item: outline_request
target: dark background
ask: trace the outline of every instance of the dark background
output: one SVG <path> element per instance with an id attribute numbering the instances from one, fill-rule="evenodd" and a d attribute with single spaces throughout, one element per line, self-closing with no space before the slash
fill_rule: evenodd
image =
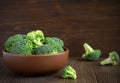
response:
<path id="1" fill-rule="evenodd" d="M 118 0 L 0 0 L 0 56 L 2 56 L 2 51 L 4 48 L 4 43 L 7 39 L 9 37 L 14 34 L 18 33 L 22 33 L 25 34 L 30 31 L 33 30 L 40 29 L 44 32 L 45 36 L 55 36 L 60 38 L 64 41 L 66 48 L 67 46 L 70 50 L 70 56 L 80 56 L 83 54 L 84 50 L 82 46 L 84 42 L 86 42 L 90 44 L 93 48 L 100 49 L 102 50 L 102 55 L 103 57 L 108 55 L 108 52 L 115 50 L 119 53 L 120 53 L 120 7 L 120 1 Z"/>

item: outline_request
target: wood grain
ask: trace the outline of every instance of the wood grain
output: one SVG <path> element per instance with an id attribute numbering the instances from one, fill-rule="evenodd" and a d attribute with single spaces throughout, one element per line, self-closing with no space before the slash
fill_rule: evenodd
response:
<path id="1" fill-rule="evenodd" d="M 0 56 L 2 56 L 2 51 L 4 48 L 4 43 L 7 38 L 12 35 L 17 33 L 21 33 L 25 34 L 29 31 L 39 29 L 43 30 L 47 37 L 48 36 L 54 36 L 59 37 L 64 40 L 65 44 L 70 50 L 70 56 L 81 56 L 84 52 L 83 46 L 82 46 L 84 42 L 86 42 L 93 46 L 94 48 L 103 50 L 102 51 L 102 56 L 104 57 L 108 55 L 108 52 L 115 50 L 119 52 L 120 54 L 120 48 L 119 44 L 120 40 L 120 1 L 118 0 L 11 0 L 13 1 L 5 0 L 0 0 Z"/>
<path id="2" fill-rule="evenodd" d="M 0 83 L 10 83 L 8 82 L 15 83 L 44 83 L 42 82 L 47 83 L 119 83 L 120 81 L 119 76 L 120 78 L 120 64 L 116 66 L 100 66 L 99 63 L 100 61 L 104 59 L 105 58 L 100 58 L 99 60 L 92 62 L 84 61 L 79 58 L 81 57 L 71 57 L 70 59 L 69 57 L 68 64 L 66 65 L 71 65 L 76 70 L 77 74 L 77 78 L 76 80 L 70 79 L 63 79 L 60 77 L 62 69 L 59 71 L 55 73 L 51 74 L 43 75 L 27 76 L 19 75 L 14 73 L 7 69 L 4 63 L 2 58 L 0 58 Z"/>

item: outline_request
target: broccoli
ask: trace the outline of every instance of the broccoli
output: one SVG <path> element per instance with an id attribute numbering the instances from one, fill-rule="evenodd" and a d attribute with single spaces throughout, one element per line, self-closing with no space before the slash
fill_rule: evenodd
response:
<path id="1" fill-rule="evenodd" d="M 54 50 L 53 47 L 52 48 L 49 44 L 45 44 L 41 46 L 40 46 L 35 49 L 34 48 L 34 53 L 37 54 L 54 54 L 58 52 Z"/>
<path id="2" fill-rule="evenodd" d="M 98 49 L 94 50 L 89 44 L 85 43 L 84 42 L 83 46 L 85 50 L 85 52 L 82 56 L 82 59 L 90 61 L 94 61 L 98 59 L 99 59 L 99 58 L 101 54 L 101 50 L 96 50 Z"/>
<path id="3" fill-rule="evenodd" d="M 112 65 L 114 65 L 112 66 L 118 65 L 118 64 L 120 60 L 118 53 L 115 51 L 113 51 L 109 53 L 109 57 L 99 63 L 102 65 L 109 65 L 107 64 Z"/>
<path id="4" fill-rule="evenodd" d="M 62 40 L 56 37 L 52 37 L 53 40 L 58 43 L 58 46 L 59 44 L 62 48 L 64 45 L 64 44 Z"/>
<path id="5" fill-rule="evenodd" d="M 65 67 L 62 72 L 61 77 L 65 79 L 71 78 L 72 79 L 76 79 L 77 77 L 76 70 L 71 66 L 69 65 Z"/>
<path id="6" fill-rule="evenodd" d="M 44 39 L 44 35 L 42 31 L 40 30 L 35 30 L 37 31 L 32 31 L 27 33 L 27 37 L 26 38 L 32 41 L 34 49 L 35 48 L 39 46 L 43 45 Z"/>
<path id="7" fill-rule="evenodd" d="M 46 37 L 44 43 L 47 44 L 51 45 L 54 49 L 55 50 L 58 52 L 63 52 L 64 51 L 63 46 L 64 46 L 64 42 L 60 39 L 56 37 Z"/>
<path id="8" fill-rule="evenodd" d="M 30 54 L 28 55 L 33 54 L 52 54 L 62 52 L 64 51 L 63 45 L 64 47 L 64 42 L 60 39 L 56 37 L 53 37 L 49 38 L 51 37 L 46 37 L 45 39 L 44 34 L 41 30 L 35 30 L 37 31 L 32 31 L 27 33 L 26 35 L 20 34 L 16 34 L 14 35 L 9 38 L 8 39 L 5 43 L 5 51 L 10 53 L 17 54 L 28 54 L 26 55 Z"/>
<path id="9" fill-rule="evenodd" d="M 10 53 L 17 54 L 22 54 L 31 55 L 32 53 L 33 45 L 31 41 L 30 40 L 21 38 L 21 39 L 16 40 L 13 44 L 11 48 Z"/>
<path id="10" fill-rule="evenodd" d="M 7 39 L 5 43 L 5 50 L 8 52 L 10 52 L 11 48 L 13 44 L 16 40 L 25 38 L 27 36 L 20 34 L 16 34 L 12 36 Z"/>

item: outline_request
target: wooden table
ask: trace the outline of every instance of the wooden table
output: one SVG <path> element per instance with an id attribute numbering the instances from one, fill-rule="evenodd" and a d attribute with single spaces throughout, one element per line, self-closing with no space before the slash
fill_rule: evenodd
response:
<path id="1" fill-rule="evenodd" d="M 18 75 L 8 70 L 5 65 L 2 58 L 0 58 L 0 83 L 120 83 L 120 64 L 116 66 L 101 66 L 100 67 L 99 62 L 104 59 L 102 58 L 99 59 L 99 60 L 92 62 L 83 61 L 79 58 L 81 57 L 70 57 L 68 63 L 68 65 L 70 65 L 76 69 L 77 73 L 77 78 L 76 80 L 70 79 L 62 79 L 60 76 L 62 70 L 59 71 L 53 74 L 41 76 L 26 76 Z"/>
<path id="2" fill-rule="evenodd" d="M 120 54 L 120 1 L 118 0 L 0 0 L 0 58 L 0 83 L 120 83 L 120 64 L 117 66 L 100 66 L 99 63 L 103 58 L 102 57 L 106 57 L 110 51 L 115 50 Z M 69 64 L 73 66 L 77 71 L 77 76 L 79 77 L 75 80 L 69 79 L 61 79 L 60 76 L 60 72 L 62 71 L 57 72 L 57 73 L 46 76 L 28 76 L 30 77 L 25 76 L 21 76 L 13 73 L 6 68 L 3 62 L 2 57 L 2 51 L 4 48 L 4 44 L 8 37 L 9 37 L 14 34 L 20 33 L 25 34 L 28 32 L 32 30 L 37 30 L 35 29 L 39 29 L 43 30 L 46 36 L 55 36 L 60 38 L 65 42 L 65 46 L 69 48 L 70 50 L 70 57 L 68 63 Z M 90 44 L 95 48 L 98 48 L 102 50 L 102 54 L 101 59 L 97 61 L 93 62 L 88 62 L 80 60 L 80 55 L 84 52 L 83 45 L 84 42 L 88 42 Z"/>

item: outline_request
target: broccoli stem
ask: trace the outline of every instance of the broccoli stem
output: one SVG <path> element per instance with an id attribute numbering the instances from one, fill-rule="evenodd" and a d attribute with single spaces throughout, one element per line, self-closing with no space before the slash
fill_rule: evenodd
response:
<path id="1" fill-rule="evenodd" d="M 69 75 L 66 75 L 65 79 L 66 78 L 71 78 L 76 79 L 78 77 L 75 75 L 71 75 L 73 76 Z"/>
<path id="2" fill-rule="evenodd" d="M 76 79 L 77 78 L 76 74 L 69 74 L 69 73 L 65 75 L 62 75 L 63 78 L 71 78 Z"/>
<path id="3" fill-rule="evenodd" d="M 94 50 L 91 46 L 86 43 L 85 42 L 83 46 L 87 54 L 88 53 L 95 51 Z"/>
<path id="4" fill-rule="evenodd" d="M 76 79 L 78 77 L 75 75 L 73 75 L 73 79 Z"/>
<path id="5" fill-rule="evenodd" d="M 113 63 L 111 58 L 109 57 L 99 63 L 102 65 L 104 65 Z"/>

